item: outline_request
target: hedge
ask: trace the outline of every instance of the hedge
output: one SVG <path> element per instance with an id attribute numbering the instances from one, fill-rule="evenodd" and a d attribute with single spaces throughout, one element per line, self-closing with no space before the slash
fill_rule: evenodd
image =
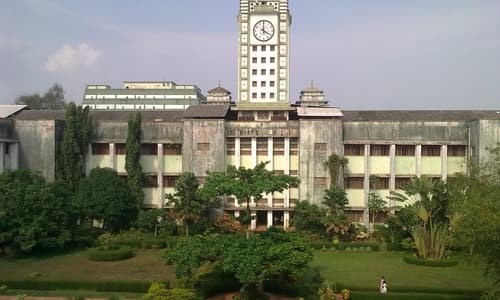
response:
<path id="1" fill-rule="evenodd" d="M 358 242 L 344 243 L 334 244 L 330 242 L 311 242 L 310 245 L 313 249 L 319 250 L 324 249 L 341 250 L 347 250 L 362 251 L 360 252 L 367 251 L 380 251 L 380 245 L 376 243 L 364 242 Z"/>
<path id="2" fill-rule="evenodd" d="M 133 282 L 111 281 L 54 281 L 32 280 L 3 280 L 0 284 L 6 285 L 8 289 L 39 290 L 85 290 L 101 292 L 119 292 L 142 293 L 146 293 L 152 283 L 146 282 Z"/>
<path id="3" fill-rule="evenodd" d="M 351 291 L 350 298 L 352 300 L 364 300 L 368 299 L 373 300 L 385 299 L 404 300 L 423 300 L 421 299 L 430 300 L 476 300 L 480 299 L 480 293 L 473 295 L 468 294 L 464 295 L 460 294 L 444 294 L 422 293 L 394 293 L 389 290 L 387 294 L 382 294 L 378 291 L 374 292 Z"/>
<path id="4" fill-rule="evenodd" d="M 436 267 L 450 267 L 455 266 L 459 263 L 457 259 L 435 260 L 430 260 L 417 257 L 413 255 L 407 255 L 403 257 L 403 259 L 406 263 L 411 264 L 423 266 Z"/>
<path id="5" fill-rule="evenodd" d="M 130 247 L 118 247 L 117 249 L 95 248 L 89 250 L 88 255 L 89 259 L 93 261 L 114 261 L 127 259 L 135 256 Z"/>

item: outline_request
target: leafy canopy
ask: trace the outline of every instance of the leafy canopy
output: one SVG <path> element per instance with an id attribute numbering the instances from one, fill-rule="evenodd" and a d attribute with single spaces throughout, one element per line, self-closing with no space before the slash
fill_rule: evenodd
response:
<path id="1" fill-rule="evenodd" d="M 50 87 L 46 93 L 42 96 L 37 93 L 30 95 L 23 95 L 16 98 L 15 104 L 23 105 L 27 105 L 30 109 L 35 110 L 60 110 L 65 109 L 66 105 L 65 98 L 65 94 L 63 89 L 61 85 L 56 83 L 51 87 Z"/>

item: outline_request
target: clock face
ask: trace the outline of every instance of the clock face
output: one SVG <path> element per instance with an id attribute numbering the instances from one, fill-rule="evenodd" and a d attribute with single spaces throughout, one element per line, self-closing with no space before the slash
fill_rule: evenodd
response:
<path id="1" fill-rule="evenodd" d="M 272 23 L 266 20 L 263 20 L 259 21 L 254 25 L 253 32 L 254 35 L 257 40 L 263 42 L 269 41 L 274 35 L 275 29 Z"/>

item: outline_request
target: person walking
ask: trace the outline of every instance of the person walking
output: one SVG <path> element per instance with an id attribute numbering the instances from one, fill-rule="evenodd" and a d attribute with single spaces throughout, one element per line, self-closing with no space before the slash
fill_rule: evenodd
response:
<path id="1" fill-rule="evenodd" d="M 384 280 L 383 279 L 380 292 L 383 293 L 387 293 L 387 282 Z"/>

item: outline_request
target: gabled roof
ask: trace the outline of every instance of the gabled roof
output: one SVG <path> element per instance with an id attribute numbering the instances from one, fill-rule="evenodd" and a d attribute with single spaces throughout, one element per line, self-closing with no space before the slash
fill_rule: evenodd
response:
<path id="1" fill-rule="evenodd" d="M 63 110 L 54 111 L 48 110 L 27 110 L 22 112 L 15 117 L 16 120 L 65 120 L 65 111 Z M 177 122 L 181 120 L 183 112 L 182 110 L 174 110 L 170 111 L 140 111 L 142 120 L 144 122 Z M 97 110 L 90 110 L 90 117 L 95 121 L 105 122 L 107 121 L 112 122 L 114 121 L 127 122 L 130 114 L 136 111 L 125 111 L 127 110 L 119 111 Z"/>
<path id="2" fill-rule="evenodd" d="M 500 111 L 496 110 L 384 110 L 378 111 L 374 110 L 366 111 L 347 111 L 343 111 L 344 116 L 343 120 L 346 121 L 458 121 L 487 120 L 500 120 Z"/>
<path id="3" fill-rule="evenodd" d="M 0 118 L 7 118 L 29 107 L 26 105 L 0 105 Z"/>

